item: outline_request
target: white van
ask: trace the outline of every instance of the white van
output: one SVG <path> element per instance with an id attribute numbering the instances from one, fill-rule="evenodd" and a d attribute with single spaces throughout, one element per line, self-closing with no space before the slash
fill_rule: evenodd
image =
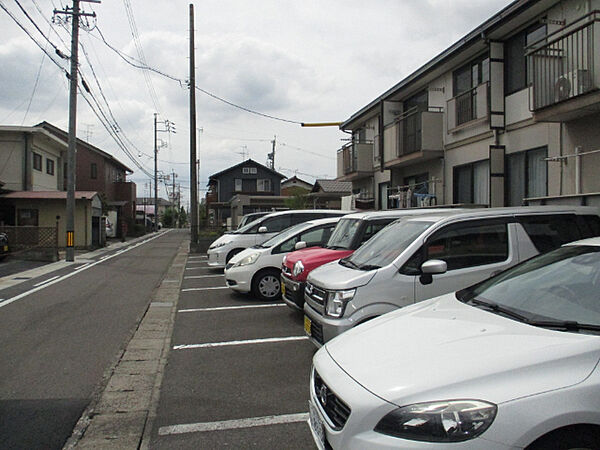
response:
<path id="1" fill-rule="evenodd" d="M 264 242 L 290 226 L 305 222 L 311 220 L 329 217 L 340 217 L 352 211 L 330 210 L 291 210 L 287 211 L 275 212 L 262 217 L 231 233 L 227 233 L 220 237 L 211 244 L 207 253 L 208 257 L 208 266 L 214 268 L 224 268 L 231 258 L 236 254 L 249 247 L 260 244 Z"/>
<path id="2" fill-rule="evenodd" d="M 305 291 L 305 330 L 317 347 L 358 324 L 406 305 L 464 288 L 538 254 L 552 250 L 568 242 L 600 235 L 599 209 L 590 207 L 541 206 L 537 207 L 496 208 L 422 215 L 393 222 L 348 257 L 319 267 L 309 274 Z"/>

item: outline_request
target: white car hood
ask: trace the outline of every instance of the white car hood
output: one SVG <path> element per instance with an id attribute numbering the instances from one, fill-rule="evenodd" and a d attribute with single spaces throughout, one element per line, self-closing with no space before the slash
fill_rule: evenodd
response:
<path id="1" fill-rule="evenodd" d="M 452 293 L 393 312 L 351 330 L 326 344 L 324 348 L 338 365 L 357 382 L 376 395 L 399 406 L 417 402 L 461 398 L 472 398 L 490 401 L 497 404 L 521 397 L 561 388 L 581 382 L 592 372 L 600 357 L 600 336 L 554 331 L 531 326 L 461 303 Z"/>
<path id="2" fill-rule="evenodd" d="M 310 272 L 307 278 L 308 281 L 320 287 L 333 290 L 338 290 L 351 289 L 365 285 L 373 278 L 377 271 L 376 270 L 368 271 L 357 270 L 340 265 L 337 260 L 323 265 Z"/>

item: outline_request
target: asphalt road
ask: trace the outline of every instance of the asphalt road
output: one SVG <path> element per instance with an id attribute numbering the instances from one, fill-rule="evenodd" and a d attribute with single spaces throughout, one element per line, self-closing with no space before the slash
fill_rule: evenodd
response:
<path id="1" fill-rule="evenodd" d="M 0 448 L 60 449 L 71 434 L 74 426 L 95 393 L 102 386 L 106 373 L 117 360 L 148 306 L 152 292 L 159 285 L 182 241 L 188 237 L 188 231 L 179 230 L 169 232 L 130 250 L 121 249 L 114 257 L 104 257 L 86 264 L 73 265 L 13 287 L 0 291 L 0 420 Z M 28 290 L 33 290 L 27 295 L 19 295 Z"/>
<path id="2" fill-rule="evenodd" d="M 316 349 L 304 336 L 302 315 L 290 309 L 283 303 L 265 303 L 246 295 L 235 294 L 224 286 L 223 273 L 208 268 L 204 258 L 190 255 L 186 266 L 167 366 L 162 383 L 157 414 L 154 424 L 150 449 L 270 448 L 315 449 L 307 422 L 309 377 L 312 357 Z"/>

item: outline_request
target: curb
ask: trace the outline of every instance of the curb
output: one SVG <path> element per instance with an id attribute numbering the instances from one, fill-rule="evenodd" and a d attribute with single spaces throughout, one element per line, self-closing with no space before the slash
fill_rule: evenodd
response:
<path id="1" fill-rule="evenodd" d="M 158 405 L 161 384 L 168 356 L 181 284 L 189 251 L 189 243 L 186 239 L 181 245 L 160 285 L 155 292 L 132 337 L 116 362 L 108 372 L 104 383 L 80 418 L 63 450 L 71 450 L 76 447 L 83 449 L 129 449 L 148 448 Z"/>

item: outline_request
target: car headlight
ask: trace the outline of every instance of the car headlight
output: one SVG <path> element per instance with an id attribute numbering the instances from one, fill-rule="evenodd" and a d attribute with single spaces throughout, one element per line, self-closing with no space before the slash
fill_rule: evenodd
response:
<path id="1" fill-rule="evenodd" d="M 299 275 L 304 271 L 304 267 L 301 261 L 300 260 L 296 262 L 293 267 L 293 272 L 292 272 L 294 276 L 298 276 Z"/>
<path id="2" fill-rule="evenodd" d="M 381 419 L 375 428 L 377 432 L 405 439 L 432 442 L 457 442 L 469 440 L 482 434 L 491 424 L 496 416 L 497 406 L 490 403 L 478 400 L 454 400 L 422 403 L 401 407 L 391 412 Z"/>
<path id="3" fill-rule="evenodd" d="M 350 290 L 333 291 L 329 292 L 326 304 L 326 315 L 337 318 L 341 317 L 343 315 L 346 304 L 355 296 L 356 289 L 352 289 Z"/>
<path id="4" fill-rule="evenodd" d="M 211 245 L 209 249 L 214 249 L 222 247 L 230 243 L 232 241 L 224 241 L 226 242 L 222 242 L 215 244 Z"/>
<path id="5" fill-rule="evenodd" d="M 256 262 L 256 261 L 260 255 L 259 253 L 251 253 L 251 254 L 243 258 L 234 264 L 235 267 L 242 266 L 250 265 Z"/>

